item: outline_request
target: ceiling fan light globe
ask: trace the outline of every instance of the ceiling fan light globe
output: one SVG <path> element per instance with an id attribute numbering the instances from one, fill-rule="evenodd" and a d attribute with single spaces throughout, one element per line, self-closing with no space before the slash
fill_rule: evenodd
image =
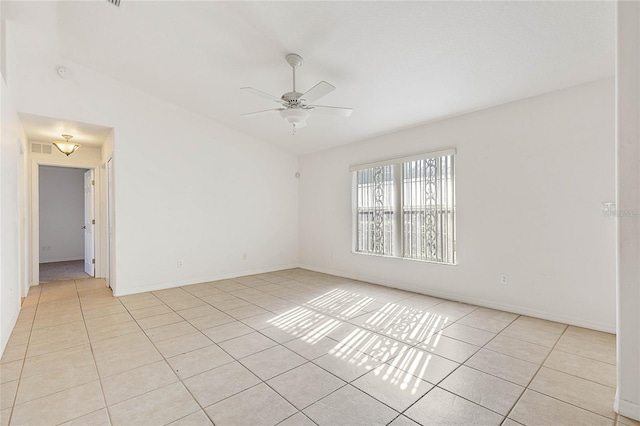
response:
<path id="1" fill-rule="evenodd" d="M 311 112 L 312 111 L 308 110 L 297 108 L 291 108 L 280 111 L 280 114 L 287 122 L 295 127 L 300 127 L 304 125 Z"/>

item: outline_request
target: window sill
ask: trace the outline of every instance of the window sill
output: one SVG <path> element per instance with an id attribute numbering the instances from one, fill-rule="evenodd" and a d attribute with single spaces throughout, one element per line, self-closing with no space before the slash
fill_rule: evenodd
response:
<path id="1" fill-rule="evenodd" d="M 353 254 L 367 256 L 385 258 L 390 259 L 394 259 L 408 261 L 423 263 L 433 264 L 447 266 L 457 266 L 458 264 L 457 262 L 453 263 L 442 262 L 426 260 L 409 258 L 395 256 L 361 252 L 351 250 L 352 255 Z"/>

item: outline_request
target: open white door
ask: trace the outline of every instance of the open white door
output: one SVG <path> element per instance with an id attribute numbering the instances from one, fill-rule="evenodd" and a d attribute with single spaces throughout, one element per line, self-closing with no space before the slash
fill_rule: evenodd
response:
<path id="1" fill-rule="evenodd" d="M 95 194 L 94 187 L 94 171 L 92 169 L 85 172 L 84 177 L 84 223 L 83 227 L 85 232 L 84 237 L 84 268 L 85 272 L 93 277 L 94 276 L 95 256 L 94 230 L 95 226 L 94 219 L 94 200 Z"/>

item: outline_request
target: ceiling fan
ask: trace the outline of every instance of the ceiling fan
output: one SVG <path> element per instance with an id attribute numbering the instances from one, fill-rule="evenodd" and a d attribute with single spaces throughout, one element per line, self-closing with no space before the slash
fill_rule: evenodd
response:
<path id="1" fill-rule="evenodd" d="M 333 91 L 335 87 L 325 81 L 321 81 L 305 93 L 296 92 L 296 69 L 302 66 L 303 62 L 302 58 L 296 54 L 290 54 L 285 57 L 293 71 L 293 90 L 284 94 L 279 98 L 251 87 L 242 87 L 241 89 L 253 94 L 270 100 L 279 104 L 279 108 L 272 109 L 245 114 L 241 116 L 252 116 L 269 113 L 277 112 L 289 123 L 293 126 L 293 133 L 295 134 L 296 129 L 308 126 L 306 121 L 313 111 L 328 114 L 345 117 L 349 117 L 353 110 L 350 108 L 315 105 L 313 102 Z"/>

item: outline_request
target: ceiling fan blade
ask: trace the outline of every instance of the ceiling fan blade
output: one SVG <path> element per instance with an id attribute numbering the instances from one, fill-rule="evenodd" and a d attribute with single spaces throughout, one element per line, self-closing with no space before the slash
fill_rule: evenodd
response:
<path id="1" fill-rule="evenodd" d="M 301 96 L 301 98 L 306 100 L 310 103 L 322 97 L 335 90 L 335 86 L 330 84 L 325 81 L 321 81 Z"/>
<path id="2" fill-rule="evenodd" d="M 251 113 L 241 114 L 242 117 L 245 117 L 259 115 L 273 112 L 277 112 L 285 109 L 283 108 L 279 108 L 277 109 L 272 109 L 254 112 Z"/>
<path id="3" fill-rule="evenodd" d="M 240 89 L 250 93 L 251 93 L 260 97 L 262 97 L 270 100 L 275 102 L 282 103 L 284 102 L 281 98 L 271 95 L 267 93 L 251 87 L 243 87 Z"/>
<path id="4" fill-rule="evenodd" d="M 353 110 L 352 108 L 338 107 L 327 106 L 315 105 L 309 105 L 309 108 L 313 108 L 313 110 L 323 114 L 334 115 L 344 117 L 348 117 L 352 114 Z"/>

